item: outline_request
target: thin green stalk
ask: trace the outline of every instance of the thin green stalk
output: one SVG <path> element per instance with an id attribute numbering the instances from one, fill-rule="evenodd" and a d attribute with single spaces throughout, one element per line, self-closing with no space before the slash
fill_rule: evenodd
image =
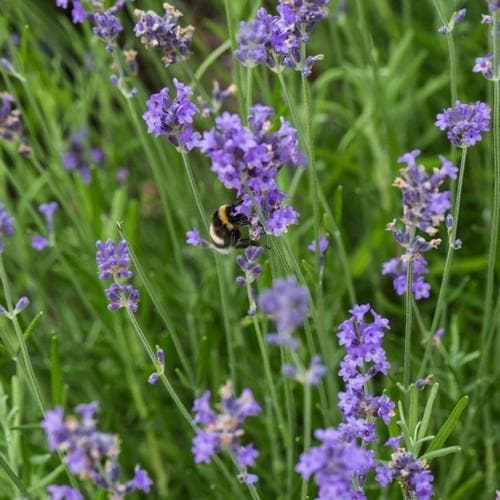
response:
<path id="1" fill-rule="evenodd" d="M 229 304 L 227 296 L 227 289 L 223 280 L 223 273 L 220 256 L 214 254 L 214 260 L 215 260 L 222 311 L 227 349 L 229 361 L 229 366 L 232 383 L 236 385 L 236 368 L 234 352 L 231 336 L 231 329 L 229 320 L 227 314 L 229 310 Z M 203 208 L 190 163 L 186 153 L 183 148 L 179 148 L 194 199 L 197 206 L 200 217 L 207 232 L 209 231 L 209 225 Z M 178 138 L 179 145 L 180 143 Z"/>
<path id="2" fill-rule="evenodd" d="M 28 499 L 32 498 L 22 481 L 12 469 L 9 465 L 4 459 L 0 453 L 0 468 L 2 468 L 6 474 L 11 480 L 12 482 L 23 496 L 23 498 Z"/>
<path id="3" fill-rule="evenodd" d="M 23 333 L 15 315 L 12 320 L 16 337 L 21 353 L 21 357 L 24 366 L 26 379 L 38 405 L 41 413 L 45 418 L 46 409 L 36 375 L 33 368 Z M 3 261 L 3 252 L 0 250 L 0 279 L 3 289 L 7 308 L 11 313 L 13 310 L 12 294 Z M 77 489 L 77 485 L 75 480 L 64 463 L 62 455 L 59 450 L 57 454 L 59 458 L 64 465 L 67 476 L 72 486 Z"/>
<path id="4" fill-rule="evenodd" d="M 429 336 L 426 340 L 426 352 L 424 356 L 424 360 L 428 359 L 430 350 L 432 349 L 432 345 L 431 341 L 432 337 L 435 333 L 441 318 L 442 311 L 445 304 L 445 300 L 451 269 L 455 247 L 454 245 L 456 238 L 459 219 L 461 198 L 465 168 L 467 153 L 467 148 L 463 147 L 462 152 L 457 189 L 454 205 L 453 216 L 453 225 L 449 235 L 449 239 L 448 248 L 443 275 L 433 318 L 429 332 Z M 426 367 L 422 362 L 421 372 L 425 371 Z"/>
<path id="5" fill-rule="evenodd" d="M 249 112 L 252 105 L 253 93 L 253 77 L 252 79 L 253 74 L 252 72 L 253 68 L 252 67 L 248 67 L 247 69 L 246 67 L 246 100 L 245 113 L 245 117 L 249 118 L 248 117 Z"/>
<path id="6" fill-rule="evenodd" d="M 448 48 L 449 59 L 450 65 L 450 90 L 452 105 L 454 105 L 458 98 L 457 87 L 456 55 L 452 32 L 447 32 L 446 37 Z M 443 26 L 448 24 L 448 21 L 441 10 L 437 0 L 432 0 L 432 2 L 439 19 Z"/>
<path id="7" fill-rule="evenodd" d="M 126 309 L 128 318 L 136 334 L 147 353 L 154 366 L 156 363 L 156 356 L 134 314 L 128 308 Z M 187 410 L 176 393 L 166 375 L 162 374 L 160 378 L 167 391 L 183 417 L 192 428 L 194 426 L 191 415 Z"/>
<path id="8" fill-rule="evenodd" d="M 409 389 L 411 377 L 411 344 L 412 322 L 412 304 L 413 264 L 412 258 L 407 262 L 406 277 L 405 309 L 405 326 L 404 349 L 404 380 L 403 384 L 406 392 L 407 404 L 409 399 Z M 410 237 L 410 242 L 412 242 L 415 236 L 415 227 L 412 225 Z"/>
<path id="9" fill-rule="evenodd" d="M 251 316 L 258 343 L 263 363 L 266 382 L 269 389 L 273 408 L 276 415 L 279 430 L 283 440 L 288 443 L 292 436 L 288 436 L 285 430 L 285 422 L 278 399 L 276 388 L 272 374 L 269 360 L 269 356 L 263 338 L 262 330 L 261 330 L 259 322 L 255 314 Z M 252 308 L 255 304 L 252 293 L 251 285 L 247 282 L 246 287 L 250 308 Z"/>
<path id="10" fill-rule="evenodd" d="M 232 56 L 234 72 L 235 74 L 237 86 L 240 93 L 243 87 L 243 83 L 241 73 L 241 68 L 235 56 L 236 44 L 236 35 L 233 26 L 232 6 L 233 2 L 232 0 L 224 0 L 225 11 L 227 24 Z M 241 99 L 239 99 L 240 112 L 240 116 L 246 116 L 245 110 L 243 109 L 244 105 L 244 101 Z"/>
<path id="11" fill-rule="evenodd" d="M 304 391 L 304 416 L 303 445 L 303 449 L 305 453 L 310 447 L 311 443 L 311 414 L 312 410 L 311 391 L 311 386 L 305 381 L 303 385 Z M 301 492 L 301 499 L 306 500 L 308 497 L 307 493 L 308 487 L 308 480 L 303 479 L 302 483 Z"/>
<path id="12" fill-rule="evenodd" d="M 173 324 L 156 291 L 144 270 L 133 248 L 128 239 L 124 228 L 121 223 L 117 223 L 117 226 L 120 236 L 128 242 L 128 248 L 133 265 L 145 287 L 155 307 L 163 321 L 168 331 L 183 367 L 183 368 L 192 384 L 194 381 L 194 375 L 179 338 L 174 329 Z"/>
<path id="13" fill-rule="evenodd" d="M 481 352 L 483 356 L 488 356 L 488 352 L 484 350 L 487 340 L 487 334 L 490 330 L 489 327 L 492 321 L 492 313 L 493 299 L 495 276 L 495 270 L 497 263 L 497 249 L 499 233 L 500 209 L 500 82 L 498 78 L 494 81 L 493 92 L 493 138 L 494 170 L 493 175 L 494 179 L 491 227 L 486 282 L 485 305 L 484 310 L 481 340 Z M 498 71 L 498 60 L 497 37 L 494 37 L 494 62 L 495 71 Z M 495 15 L 495 30 L 497 21 Z"/>
<path id="14" fill-rule="evenodd" d="M 41 392 L 30 358 L 29 354 L 22 331 L 16 316 L 13 316 L 12 321 L 18 344 L 21 352 L 21 356 L 25 370 L 25 375 L 31 390 L 42 414 L 45 416 L 45 406 Z M 12 296 L 4 265 L 2 252 L 0 250 L 0 279 L 2 283 L 6 304 L 9 312 L 13 312 L 13 305 Z"/>

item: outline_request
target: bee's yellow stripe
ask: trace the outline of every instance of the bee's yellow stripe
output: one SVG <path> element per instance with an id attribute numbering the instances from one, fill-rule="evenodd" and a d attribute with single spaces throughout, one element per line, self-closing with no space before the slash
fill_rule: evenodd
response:
<path id="1" fill-rule="evenodd" d="M 233 224 L 229 221 L 228 214 L 228 210 L 230 206 L 231 205 L 222 205 L 218 210 L 218 216 L 223 225 L 228 229 L 231 230 L 234 228 Z"/>

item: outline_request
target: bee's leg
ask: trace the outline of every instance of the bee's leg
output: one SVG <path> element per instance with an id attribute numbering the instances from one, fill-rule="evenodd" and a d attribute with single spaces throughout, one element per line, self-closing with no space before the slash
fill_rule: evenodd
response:
<path id="1" fill-rule="evenodd" d="M 254 240 L 247 238 L 243 238 L 245 239 L 241 239 L 233 246 L 236 248 L 240 248 L 242 249 L 247 248 L 250 246 L 254 246 L 258 247 L 262 245 L 256 240 Z"/>

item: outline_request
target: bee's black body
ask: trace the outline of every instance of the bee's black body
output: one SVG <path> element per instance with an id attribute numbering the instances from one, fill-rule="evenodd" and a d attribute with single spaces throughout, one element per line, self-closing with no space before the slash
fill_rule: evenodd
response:
<path id="1" fill-rule="evenodd" d="M 249 246 L 259 246 L 257 241 L 250 239 L 241 237 L 240 228 L 250 225 L 248 218 L 242 214 L 233 214 L 236 204 L 228 205 L 221 205 L 213 214 L 210 226 L 210 237 L 214 247 L 223 252 L 229 251 L 233 248 L 246 248 Z"/>

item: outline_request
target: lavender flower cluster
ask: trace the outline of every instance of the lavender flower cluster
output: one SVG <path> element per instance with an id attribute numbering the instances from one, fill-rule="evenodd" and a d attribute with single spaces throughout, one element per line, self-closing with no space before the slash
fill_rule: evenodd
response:
<path id="1" fill-rule="evenodd" d="M 191 102 L 189 98 L 192 94 L 191 87 L 180 82 L 174 78 L 173 82 L 177 92 L 175 99 L 171 100 L 168 88 L 164 88 L 158 93 L 151 95 L 147 102 L 147 111 L 143 114 L 143 118 L 148 127 L 148 132 L 155 135 L 156 137 L 165 136 L 175 147 L 181 147 L 186 150 L 190 150 L 197 145 L 200 138 L 200 134 L 192 129 L 193 118 L 199 111 L 195 104 Z"/>
<path id="2" fill-rule="evenodd" d="M 71 473 L 82 479 L 93 481 L 97 486 L 106 490 L 117 500 L 123 499 L 127 494 L 137 491 L 149 492 L 152 482 L 147 472 L 138 465 L 135 466 L 134 477 L 125 483 L 120 483 L 120 466 L 118 462 L 120 450 L 120 445 L 118 436 L 98 431 L 95 415 L 99 405 L 95 402 L 87 404 L 82 404 L 76 407 L 75 411 L 81 417 L 70 416 L 64 417 L 64 410 L 60 407 L 47 411 L 41 425 L 47 436 L 50 451 L 58 450 L 62 453 Z M 62 494 L 69 495 L 69 498 L 82 498 L 77 491 L 67 486 L 52 485 L 47 488 L 53 499 Z"/>
<path id="3" fill-rule="evenodd" d="M 178 21 L 182 13 L 167 3 L 163 3 L 165 14 L 161 16 L 152 11 L 144 11 L 137 9 L 133 12 L 138 19 L 133 31 L 145 46 L 162 51 L 163 56 L 162 60 L 167 67 L 176 62 L 184 60 L 189 56 L 194 28 L 190 25 L 184 28 L 180 26 Z"/>
<path id="4" fill-rule="evenodd" d="M 400 437 L 396 437 L 390 439 L 386 444 L 394 449 L 389 463 L 380 465 L 376 467 L 376 479 L 382 486 L 386 486 L 396 479 L 400 484 L 405 492 L 410 492 L 418 500 L 431 500 L 433 491 L 433 475 L 428 469 L 428 465 L 425 460 L 416 459 L 413 454 L 398 446 Z"/>
<path id="5" fill-rule="evenodd" d="M 403 154 L 397 161 L 403 163 L 407 166 L 401 169 L 401 177 L 396 178 L 393 185 L 400 189 L 402 194 L 403 214 L 401 221 L 403 225 L 402 230 L 398 225 L 395 220 L 386 227 L 391 231 L 396 242 L 403 247 L 405 253 L 399 258 L 391 259 L 383 264 L 382 274 L 389 274 L 393 276 L 393 284 L 397 294 L 402 296 L 406 291 L 406 271 L 409 260 L 413 262 L 413 277 L 412 292 L 416 299 L 428 298 L 430 294 L 430 285 L 425 282 L 424 275 L 428 272 L 426 258 L 421 254 L 438 247 L 441 242 L 439 238 L 428 239 L 416 233 L 417 229 L 426 236 L 434 237 L 437 233 L 439 227 L 445 219 L 447 211 L 451 209 L 451 192 L 447 190 L 441 192 L 440 188 L 446 179 L 456 179 L 458 170 L 446 157 L 440 156 L 441 167 L 433 170 L 432 174 L 428 173 L 423 165 L 417 164 L 417 159 L 420 155 L 420 149 Z"/>
<path id="6" fill-rule="evenodd" d="M 314 62 L 323 59 L 322 55 L 304 57 L 303 45 L 309 40 L 310 34 L 316 23 L 327 15 L 326 6 L 330 0 L 280 0 L 277 7 L 277 15 L 271 15 L 263 8 L 258 9 L 255 20 L 241 23 L 238 38 L 239 47 L 235 53 L 237 58 L 246 66 L 252 67 L 261 64 L 265 64 L 275 71 L 281 71 L 283 67 L 289 67 L 302 72 L 306 76 L 310 76 Z"/>
<path id="7" fill-rule="evenodd" d="M 293 335 L 296 329 L 304 322 L 309 310 L 309 294 L 307 289 L 298 285 L 295 277 L 289 277 L 285 279 L 278 279 L 273 282 L 273 287 L 262 291 L 258 298 L 258 305 L 260 310 L 271 317 L 276 325 L 277 331 L 267 335 L 266 339 L 269 344 L 283 346 L 294 352 L 299 348 L 299 342 Z M 327 370 L 319 355 L 313 355 L 308 368 L 304 366 L 294 353 L 292 357 L 293 363 L 284 363 L 281 370 L 283 375 L 296 380 L 301 383 L 311 386 L 317 386 L 325 375 Z"/>
<path id="8" fill-rule="evenodd" d="M 258 104 L 251 108 L 247 128 L 243 125 L 239 116 L 235 114 L 225 113 L 215 119 L 215 127 L 205 133 L 199 143 L 200 150 L 212 160 L 211 170 L 217 174 L 221 183 L 228 189 L 234 190 L 237 198 L 241 200 L 237 208 L 238 212 L 245 215 L 251 221 L 253 237 L 258 237 L 262 232 L 262 225 L 275 236 L 283 235 L 290 225 L 298 223 L 298 213 L 290 206 L 281 206 L 286 196 L 278 187 L 277 176 L 281 168 L 287 164 L 297 166 L 305 164 L 305 155 L 299 150 L 297 132 L 287 121 L 282 118 L 280 128 L 271 133 L 272 125 L 269 119 L 273 114 L 273 110 L 269 107 Z"/>
<path id="9" fill-rule="evenodd" d="M 195 415 L 194 424 L 202 424 L 204 428 L 198 428 L 192 442 L 192 451 L 196 463 L 210 463 L 212 456 L 223 450 L 227 450 L 234 454 L 239 468 L 243 471 L 240 477 L 241 481 L 248 484 L 254 484 L 258 479 L 257 475 L 246 472 L 247 468 L 253 466 L 258 456 L 258 452 L 251 443 L 245 446 L 240 445 L 240 437 L 244 434 L 243 425 L 246 418 L 257 415 L 261 412 L 261 408 L 254 398 L 252 391 L 248 389 L 244 389 L 239 397 L 235 397 L 231 382 L 227 382 L 220 390 L 220 413 L 216 413 L 210 406 L 211 393 L 207 390 L 198 398 L 194 402 L 192 409 Z"/>
<path id="10" fill-rule="evenodd" d="M 372 396 L 365 388 L 370 379 L 379 374 L 387 374 L 389 366 L 383 346 L 384 331 L 389 329 L 389 323 L 372 309 L 370 305 L 355 305 L 350 311 L 351 317 L 340 325 L 338 334 L 339 344 L 345 346 L 346 354 L 341 362 L 339 374 L 346 384 L 346 390 L 339 393 L 339 407 L 344 420 L 337 428 L 318 429 L 314 436 L 321 441 L 321 445 L 312 447 L 301 455 L 295 470 L 306 480 L 313 476 L 319 490 L 318 500 L 329 500 L 335 498 L 349 498 L 364 499 L 363 483 L 368 472 L 376 466 L 373 452 L 365 448 L 367 444 L 376 440 L 375 423 L 377 416 L 388 424 L 394 414 L 394 405 L 387 396 Z M 365 320 L 370 313 L 372 321 Z"/>
<path id="11" fill-rule="evenodd" d="M 116 244 L 110 239 L 105 242 L 98 240 L 96 244 L 97 249 L 96 260 L 99 272 L 98 275 L 100 279 L 104 281 L 112 278 L 114 283 L 105 290 L 105 294 L 109 301 L 108 310 L 114 312 L 122 308 L 126 308 L 132 312 L 136 312 L 138 308 L 138 304 L 140 296 L 139 291 L 134 288 L 125 281 L 131 278 L 133 274 L 130 268 L 130 260 L 127 242 L 123 240 Z"/>

